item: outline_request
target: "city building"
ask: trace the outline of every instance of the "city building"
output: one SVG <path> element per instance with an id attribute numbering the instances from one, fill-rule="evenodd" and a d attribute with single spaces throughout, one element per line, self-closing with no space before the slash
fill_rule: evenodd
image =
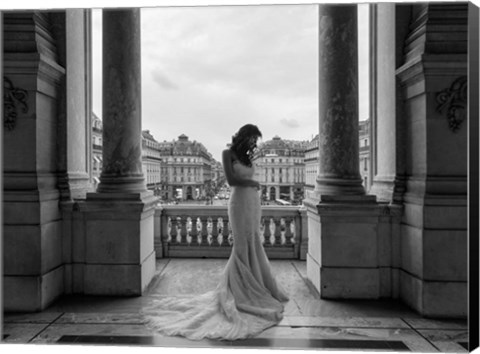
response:
<path id="1" fill-rule="evenodd" d="M 92 112 L 92 158 L 92 174 L 93 186 L 95 189 L 100 182 L 100 176 L 102 168 L 103 155 L 102 148 L 102 122 L 100 118 L 96 114 Z"/>
<path id="2" fill-rule="evenodd" d="M 359 170 L 363 183 L 365 190 L 368 191 L 372 183 L 370 175 L 370 119 L 366 119 L 359 122 Z"/>
<path id="3" fill-rule="evenodd" d="M 215 160 L 202 143 L 195 141 L 190 141 L 186 135 L 182 134 L 175 141 L 161 143 L 159 147 L 161 156 L 164 163 L 161 173 L 161 180 L 164 186 L 164 190 L 163 194 L 165 199 L 188 200 L 195 200 L 207 197 L 206 193 L 214 178 L 214 169 L 211 167 Z"/>
<path id="4" fill-rule="evenodd" d="M 160 143 L 157 142 L 149 130 L 143 130 L 142 133 L 142 164 L 143 170 L 147 185 L 147 189 L 153 190 L 155 195 L 161 195 L 162 186 L 161 173 L 162 166 L 161 147 Z"/>
<path id="5" fill-rule="evenodd" d="M 274 138 L 259 145 L 259 150 L 254 161 L 256 169 L 256 177 L 261 184 L 262 192 L 262 198 L 267 201 L 281 200 L 298 204 L 304 197 L 305 175 L 305 162 L 304 162 L 306 142 L 302 142 L 289 140 L 283 140 L 279 136 L 275 136 Z"/>
<path id="6" fill-rule="evenodd" d="M 318 174 L 319 147 L 319 135 L 317 134 L 313 139 L 306 144 L 304 161 L 305 165 L 305 195 L 309 191 L 313 191 L 316 183 L 316 178 Z"/>

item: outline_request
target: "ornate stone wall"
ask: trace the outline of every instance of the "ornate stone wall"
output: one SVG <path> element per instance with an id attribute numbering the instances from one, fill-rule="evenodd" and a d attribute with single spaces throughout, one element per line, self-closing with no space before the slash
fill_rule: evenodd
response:
<path id="1" fill-rule="evenodd" d="M 404 196 L 404 212 L 401 228 L 400 296 L 403 300 L 422 314 L 430 316 L 467 316 L 467 143 L 468 137 L 466 107 L 467 43 L 468 4 L 460 4 L 419 4 L 412 7 L 410 32 L 405 40 L 404 62 L 397 70 L 404 102 L 406 132 L 405 136 L 406 190 Z"/>

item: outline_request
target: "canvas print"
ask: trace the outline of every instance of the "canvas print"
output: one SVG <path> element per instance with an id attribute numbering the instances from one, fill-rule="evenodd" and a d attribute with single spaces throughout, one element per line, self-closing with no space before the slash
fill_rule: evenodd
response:
<path id="1" fill-rule="evenodd" d="M 1 21 L 3 99 L 2 344 L 198 348 L 410 352 L 468 352 L 478 347 L 478 7 L 468 2 L 388 3 L 325 3 L 264 5 L 180 6 L 3 10 Z"/>

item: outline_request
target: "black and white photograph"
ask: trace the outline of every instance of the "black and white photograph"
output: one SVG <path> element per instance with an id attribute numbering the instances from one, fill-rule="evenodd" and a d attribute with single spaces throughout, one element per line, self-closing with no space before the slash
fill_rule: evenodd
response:
<path id="1" fill-rule="evenodd" d="M 469 1 L 381 2 L 216 2 L 172 1 L 136 4 L 121 0 L 49 5 L 51 1 L 4 4 L 0 10 L 0 35 L 3 112 L 2 141 L 0 268 L 0 351 L 15 352 L 21 350 L 82 353 L 179 350 L 184 353 L 277 351 L 467 353 L 479 348 L 479 6 Z"/>

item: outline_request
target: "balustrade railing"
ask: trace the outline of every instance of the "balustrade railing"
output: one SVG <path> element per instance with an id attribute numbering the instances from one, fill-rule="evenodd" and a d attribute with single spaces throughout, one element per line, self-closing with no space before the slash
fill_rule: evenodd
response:
<path id="1" fill-rule="evenodd" d="M 157 258 L 165 257 L 194 258 L 227 258 L 230 254 L 233 243 L 233 237 L 226 206 L 179 205 L 157 207 L 155 214 L 155 247 Z M 290 207 L 280 206 L 262 206 L 262 214 L 260 232 L 260 237 L 265 250 L 270 259 L 305 259 L 308 243 L 307 218 L 305 209 L 295 206 Z"/>

